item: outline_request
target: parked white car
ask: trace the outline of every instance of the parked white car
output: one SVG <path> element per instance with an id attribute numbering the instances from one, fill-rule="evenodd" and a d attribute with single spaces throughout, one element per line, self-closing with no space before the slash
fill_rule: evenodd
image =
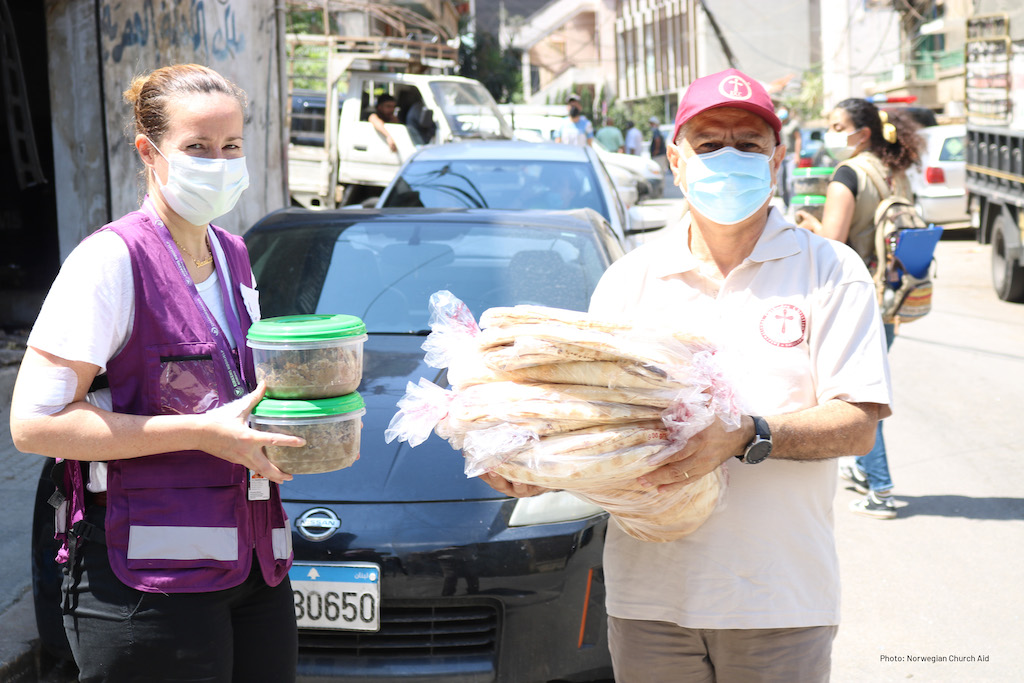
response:
<path id="1" fill-rule="evenodd" d="M 921 159 L 921 169 L 911 167 L 906 173 L 914 194 L 915 204 L 925 220 L 939 225 L 960 224 L 969 225 L 965 188 L 966 174 L 966 153 L 965 126 L 961 124 L 949 124 L 921 128 L 917 132 L 925 141 Z"/>

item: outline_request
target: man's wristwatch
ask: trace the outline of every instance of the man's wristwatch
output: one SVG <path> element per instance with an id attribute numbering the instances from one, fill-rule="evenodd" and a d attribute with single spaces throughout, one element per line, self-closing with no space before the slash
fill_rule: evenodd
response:
<path id="1" fill-rule="evenodd" d="M 764 418 L 756 416 L 751 416 L 754 423 L 755 431 L 755 437 L 747 446 L 743 454 L 735 456 L 742 462 L 746 464 L 757 464 L 768 458 L 772 451 L 773 444 L 770 430 L 767 422 Z"/>

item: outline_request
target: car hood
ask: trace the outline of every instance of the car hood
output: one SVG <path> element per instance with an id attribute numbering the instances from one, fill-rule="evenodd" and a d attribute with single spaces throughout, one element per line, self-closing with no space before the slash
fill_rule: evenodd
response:
<path id="1" fill-rule="evenodd" d="M 280 487 L 285 501 L 304 502 L 387 502 L 446 501 L 476 499 L 496 499 L 505 497 L 476 478 L 467 478 L 464 472 L 464 460 L 460 451 L 453 450 L 446 441 L 433 434 L 426 441 L 412 449 L 407 442 L 385 443 L 384 432 L 397 410 L 396 403 L 404 396 L 408 382 L 417 383 L 421 377 L 447 388 L 446 372 L 425 365 L 421 345 L 426 337 L 420 335 L 371 333 L 364 345 L 363 378 L 358 390 L 366 405 L 360 444 L 360 458 L 351 467 L 334 472 L 298 475 Z"/>

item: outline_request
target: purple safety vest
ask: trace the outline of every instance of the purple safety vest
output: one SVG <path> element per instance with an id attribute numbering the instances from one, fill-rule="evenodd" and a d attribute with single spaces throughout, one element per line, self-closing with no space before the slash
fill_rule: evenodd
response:
<path id="1" fill-rule="evenodd" d="M 215 591 L 237 586 L 248 577 L 254 553 L 268 586 L 279 585 L 291 564 L 291 538 L 277 485 L 272 484 L 270 500 L 248 500 L 247 468 L 199 451 L 183 451 L 108 462 L 105 542 L 113 571 L 123 583 L 140 591 L 174 593 Z M 223 251 L 225 264 L 213 249 L 227 313 L 238 348 L 234 351 L 199 295 L 163 222 L 146 206 L 106 226 L 124 240 L 131 256 L 135 293 L 134 327 L 126 346 L 107 365 L 114 412 L 141 415 L 198 414 L 239 398 L 255 384 L 252 357 L 244 338 L 251 323 L 238 283 L 252 287 L 250 263 L 243 239 L 213 226 L 213 232 Z M 80 483 L 72 489 L 70 524 L 82 516 L 73 494 L 81 491 Z M 228 293 L 223 273 L 229 272 L 232 292 Z M 78 473 L 78 467 L 67 467 L 67 472 Z"/>

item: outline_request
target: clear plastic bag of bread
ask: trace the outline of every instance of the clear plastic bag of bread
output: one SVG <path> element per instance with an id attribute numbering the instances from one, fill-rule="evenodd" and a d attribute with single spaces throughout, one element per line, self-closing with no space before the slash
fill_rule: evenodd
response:
<path id="1" fill-rule="evenodd" d="M 423 344 L 428 365 L 447 369 L 451 389 L 443 389 L 423 379 L 409 386 L 385 435 L 389 442 L 397 438 L 417 446 L 433 431 L 464 453 L 467 477 L 490 471 L 513 481 L 569 491 L 606 509 L 626 532 L 644 541 L 672 541 L 699 527 L 722 500 L 726 483 L 723 468 L 669 493 L 644 488 L 637 481 L 684 445 L 686 440 L 718 419 L 730 430 L 739 427 L 738 400 L 714 359 L 714 344 L 699 336 L 643 329 L 573 311 L 535 306 L 492 308 L 482 313 L 479 326 L 461 300 L 445 290 L 431 296 L 431 333 Z"/>

